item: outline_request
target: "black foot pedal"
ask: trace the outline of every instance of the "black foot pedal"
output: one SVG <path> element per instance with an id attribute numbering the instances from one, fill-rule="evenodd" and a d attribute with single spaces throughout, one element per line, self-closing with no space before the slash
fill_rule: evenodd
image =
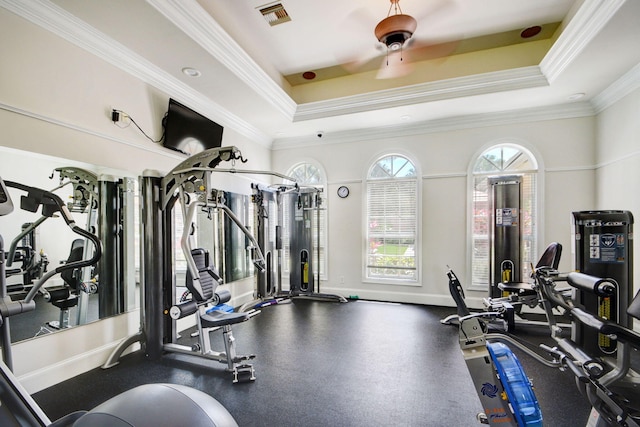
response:
<path id="1" fill-rule="evenodd" d="M 489 423 L 489 421 L 487 415 L 484 413 L 478 413 L 476 416 L 477 419 L 479 423 L 488 425 Z"/>
<path id="2" fill-rule="evenodd" d="M 233 368 L 233 383 L 244 382 L 255 381 L 256 377 L 255 376 L 255 371 L 252 365 L 247 364 L 243 365 L 239 365 Z"/>

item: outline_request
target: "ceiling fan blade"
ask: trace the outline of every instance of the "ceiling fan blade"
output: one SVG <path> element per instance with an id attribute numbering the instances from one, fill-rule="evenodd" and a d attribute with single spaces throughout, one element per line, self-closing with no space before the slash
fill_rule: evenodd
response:
<path id="1" fill-rule="evenodd" d="M 349 73 L 363 72 L 366 68 L 375 69 L 375 65 L 372 67 L 366 65 L 380 55 L 384 46 L 376 41 L 373 35 L 373 29 L 378 19 L 367 8 L 361 7 L 350 12 L 338 28 L 347 28 L 352 33 L 360 35 L 360 40 L 354 44 L 349 43 L 342 46 L 340 51 L 336 51 L 335 55 L 338 63 Z M 368 37 L 370 33 L 372 37 Z"/>
<path id="2" fill-rule="evenodd" d="M 376 76 L 376 79 L 390 79 L 403 77 L 409 75 L 414 69 L 409 52 L 405 50 L 401 51 L 397 51 L 391 52 L 383 58 L 383 60 Z"/>
<path id="3" fill-rule="evenodd" d="M 411 52 L 412 61 L 421 61 L 447 57 L 455 53 L 460 42 L 456 41 L 437 43 L 430 43 L 412 38 L 413 41 L 407 50 Z"/>
<path id="4" fill-rule="evenodd" d="M 408 75 L 413 72 L 418 62 L 425 61 L 445 61 L 449 55 L 455 52 L 458 42 L 451 42 L 434 44 L 423 43 L 417 40 L 408 48 L 404 48 L 400 51 L 389 52 L 384 58 L 378 71 L 376 79 L 387 79 L 403 77 Z M 440 64 L 435 62 L 434 65 Z"/>
<path id="5" fill-rule="evenodd" d="M 348 73 L 353 74 L 360 72 L 369 71 L 376 68 L 380 54 L 377 50 L 372 50 L 367 52 L 362 52 L 362 54 L 356 57 L 346 58 L 340 61 L 341 66 L 345 69 Z"/>
<path id="6" fill-rule="evenodd" d="M 410 13 L 406 12 L 411 15 L 419 22 L 428 19 L 436 19 L 444 14 L 451 13 L 454 9 L 458 7 L 457 0 L 432 0 L 428 2 L 424 2 L 425 6 L 418 12 Z"/>

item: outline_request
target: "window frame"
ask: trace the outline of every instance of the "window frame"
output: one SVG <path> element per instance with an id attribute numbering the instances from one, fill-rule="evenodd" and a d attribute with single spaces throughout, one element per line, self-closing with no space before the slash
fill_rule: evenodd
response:
<path id="1" fill-rule="evenodd" d="M 541 156 L 532 149 L 524 141 L 508 139 L 494 142 L 486 145 L 471 158 L 468 169 L 467 218 L 467 250 L 468 258 L 467 269 L 469 278 L 467 288 L 471 290 L 488 292 L 490 284 L 487 277 L 487 283 L 480 283 L 474 272 L 474 243 L 475 239 L 474 228 L 475 206 L 474 202 L 475 192 L 475 182 L 477 177 L 483 176 L 487 179 L 490 177 L 512 175 L 533 176 L 535 191 L 531 199 L 535 202 L 535 216 L 532 220 L 534 224 L 534 230 L 527 236 L 533 243 L 530 256 L 531 260 L 535 264 L 543 243 L 544 205 L 543 206 L 544 196 L 543 192 L 544 186 L 544 168 Z M 520 169 L 508 169 L 480 172 L 476 172 L 475 168 L 479 159 L 492 150 L 505 147 L 517 150 L 526 156 L 532 167 Z M 489 224 L 487 224 L 486 240 L 490 243 Z M 487 270 L 490 260 L 490 247 L 487 262 Z M 529 261 L 523 259 L 522 264 L 525 265 Z M 527 237 L 523 236 L 523 246 Z M 523 270 L 528 269 L 524 266 Z"/>
<path id="2" fill-rule="evenodd" d="M 394 151 L 380 154 L 368 163 L 364 178 L 363 201 L 363 245 L 362 252 L 363 256 L 362 269 L 362 280 L 364 283 L 399 286 L 422 286 L 422 246 L 421 248 L 422 240 L 421 236 L 422 232 L 422 177 L 419 165 L 413 156 L 403 152 Z M 415 182 L 415 205 L 414 209 L 415 215 L 413 237 L 413 248 L 414 252 L 413 256 L 415 273 L 413 278 L 407 279 L 388 277 L 371 276 L 369 273 L 370 267 L 368 262 L 370 245 L 369 212 L 369 187 L 371 183 L 379 183 L 384 181 L 395 182 Z M 380 162 L 390 157 L 399 157 L 408 161 L 413 168 L 415 174 L 411 177 L 392 178 L 384 179 L 371 177 L 373 170 Z"/>

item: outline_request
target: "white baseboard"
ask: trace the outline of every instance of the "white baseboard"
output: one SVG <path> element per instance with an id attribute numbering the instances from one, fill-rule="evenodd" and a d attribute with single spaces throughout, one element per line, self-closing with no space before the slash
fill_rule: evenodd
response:
<path id="1" fill-rule="evenodd" d="M 365 299 L 394 302 L 451 307 L 455 307 L 455 303 L 452 297 L 448 295 L 436 294 L 418 294 L 410 292 L 395 291 L 391 291 L 387 289 L 383 291 L 357 289 L 343 288 L 334 288 L 325 285 L 322 289 L 322 293 L 333 293 L 347 297 L 350 296 L 356 296 L 360 299 Z M 479 309 L 483 307 L 482 298 L 467 297 L 465 301 L 470 308 Z"/>
<path id="2" fill-rule="evenodd" d="M 55 364 L 47 366 L 23 375 L 18 378 L 20 382 L 30 394 L 35 393 L 86 372 L 99 367 L 103 364 L 120 341 L 106 345 L 61 361 Z M 123 353 L 126 354 L 140 349 L 140 344 L 134 344 Z"/>
<path id="3" fill-rule="evenodd" d="M 113 349 L 125 338 L 139 331 L 139 310 L 131 312 L 105 319 L 85 325 L 41 336 L 12 345 L 14 366 L 14 371 L 19 380 L 28 392 L 32 394 L 100 366 L 105 362 Z M 140 348 L 139 344 L 135 344 L 126 351 L 130 352 Z"/>

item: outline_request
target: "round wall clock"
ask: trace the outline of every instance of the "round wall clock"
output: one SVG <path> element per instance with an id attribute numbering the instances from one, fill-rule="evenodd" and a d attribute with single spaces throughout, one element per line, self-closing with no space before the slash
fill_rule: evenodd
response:
<path id="1" fill-rule="evenodd" d="M 337 193 L 340 198 L 344 198 L 348 197 L 349 193 L 349 188 L 345 186 L 340 186 L 337 191 Z"/>

